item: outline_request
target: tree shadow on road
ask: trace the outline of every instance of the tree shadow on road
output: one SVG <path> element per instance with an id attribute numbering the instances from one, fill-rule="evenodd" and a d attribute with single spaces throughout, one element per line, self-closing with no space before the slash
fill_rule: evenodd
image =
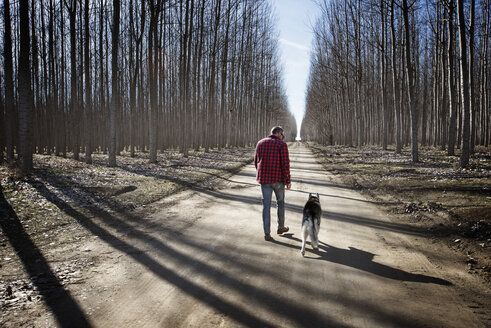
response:
<path id="1" fill-rule="evenodd" d="M 89 213 L 87 214 L 72 206 L 46 187 L 44 183 L 39 181 L 33 185 L 39 193 L 52 202 L 60 209 L 73 218 L 94 235 L 98 236 L 104 242 L 129 256 L 136 262 L 142 265 L 159 277 L 175 286 L 184 293 L 207 304 L 220 313 L 224 313 L 235 321 L 247 327 L 273 327 L 276 326 L 261 318 L 248 308 L 234 304 L 216 293 L 214 289 L 201 285 L 171 269 L 151 255 L 160 254 L 160 258 L 168 257 L 179 263 L 182 268 L 191 268 L 220 285 L 248 297 L 251 301 L 267 308 L 276 315 L 285 317 L 299 324 L 310 322 L 316 326 L 347 327 L 341 323 L 317 313 L 306 306 L 300 305 L 291 300 L 273 295 L 262 289 L 225 274 L 219 269 L 209 264 L 190 257 L 153 236 L 142 231 L 137 218 L 133 218 L 130 222 L 110 213 L 102 208 L 88 208 Z M 122 240 L 111 229 L 121 229 L 133 238 L 151 247 L 149 252 L 145 252 L 129 241 Z M 80 191 L 75 181 L 70 187 Z M 181 236 L 180 243 L 187 243 L 186 239 Z M 108 228 L 103 227 L 98 221 L 103 222 Z M 91 216 L 97 216 L 96 220 Z"/>
<path id="2" fill-rule="evenodd" d="M 372 228 L 374 229 L 383 230 L 410 235 L 419 236 L 423 236 L 427 234 L 427 230 L 423 229 L 424 228 L 414 226 L 407 224 L 400 223 L 388 221 L 384 221 L 360 216 L 348 215 L 343 213 L 333 212 L 327 212 L 327 211 L 323 213 L 323 217 L 325 217 L 329 220 L 333 220 Z"/>
<path id="3" fill-rule="evenodd" d="M 69 293 L 69 291 L 65 290 L 60 281 L 50 267 L 45 257 L 27 233 L 12 207 L 3 196 L 2 186 L 0 186 L 0 226 L 2 231 L 8 239 L 22 263 L 33 284 L 37 288 L 45 303 L 49 307 L 60 327 L 82 327 L 86 328 L 91 326 L 83 311 Z"/>
<path id="4" fill-rule="evenodd" d="M 383 277 L 395 280 L 413 282 L 438 284 L 439 285 L 450 286 L 454 284 L 446 280 L 421 274 L 415 274 L 398 269 L 379 263 L 373 261 L 375 254 L 352 247 L 348 249 L 342 249 L 320 242 L 319 249 L 311 251 L 319 257 L 314 257 L 306 256 L 306 258 L 317 260 L 323 260 L 347 266 Z M 283 237 L 302 243 L 299 238 L 293 237 L 293 234 L 284 234 Z"/>

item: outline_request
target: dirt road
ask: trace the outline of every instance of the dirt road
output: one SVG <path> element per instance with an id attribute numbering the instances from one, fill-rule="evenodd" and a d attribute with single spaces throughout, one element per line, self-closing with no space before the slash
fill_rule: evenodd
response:
<path id="1" fill-rule="evenodd" d="M 154 214 L 143 218 L 136 213 L 123 219 L 115 217 L 88 224 L 88 228 L 99 236 L 86 245 L 87 250 L 101 255 L 104 260 L 91 272 L 90 290 L 75 289 L 71 292 L 87 321 L 95 327 L 485 327 L 487 322 L 482 308 L 487 305 L 473 303 L 469 296 L 477 281 L 454 263 L 448 250 L 427 240 L 418 229 L 395 221 L 355 191 L 345 188 L 319 166 L 311 152 L 300 144 L 290 146 L 292 174 L 292 190 L 286 192 L 286 222 L 291 231 L 281 236 L 276 235 L 276 225 L 272 226 L 274 242 L 265 242 L 262 231 L 260 187 L 255 183 L 255 169 L 250 164 L 227 182 L 226 187 L 215 191 L 186 191 L 153 205 Z M 302 209 L 309 192 L 319 193 L 324 212 L 320 236 L 320 251 L 314 251 L 308 246 L 305 258 L 300 255 L 300 226 Z M 55 318 L 39 318 L 44 322 L 54 322 Z"/>

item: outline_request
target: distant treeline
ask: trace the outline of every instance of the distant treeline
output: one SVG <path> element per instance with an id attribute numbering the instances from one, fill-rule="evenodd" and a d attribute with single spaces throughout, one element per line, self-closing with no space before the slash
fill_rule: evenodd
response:
<path id="1" fill-rule="evenodd" d="M 33 152 L 67 156 L 69 151 L 76 160 L 83 154 L 83 159 L 90 164 L 93 151 L 109 152 L 109 165 L 116 165 L 116 154 L 125 149 L 134 155 L 136 151 L 149 151 L 149 161 L 156 162 L 157 149 L 178 148 L 186 155 L 190 149 L 204 149 L 252 145 L 274 125 L 284 125 L 290 139 L 296 136 L 295 121 L 288 108 L 279 65 L 278 42 L 270 5 L 264 0 L 144 0 L 72 0 L 14 1 L 4 0 L 1 7 L 3 34 L 0 80 L 0 161 L 19 158 L 24 170 L 30 170 Z"/>
<path id="2" fill-rule="evenodd" d="M 455 148 L 461 148 L 461 166 L 465 167 L 476 145 L 488 146 L 490 141 L 490 105 L 491 101 L 490 64 L 490 0 L 449 0 L 441 1 L 375 0 L 324 0 L 319 3 L 322 13 L 314 27 L 315 35 L 311 60 L 312 64 L 308 89 L 306 114 L 301 129 L 302 138 L 319 141 L 326 144 L 339 144 L 361 146 L 367 144 L 377 144 L 386 149 L 389 144 L 395 144 L 396 153 L 405 145 L 411 144 L 413 161 L 418 162 L 418 145 L 432 145 L 447 150 L 449 155 L 455 154 Z"/>

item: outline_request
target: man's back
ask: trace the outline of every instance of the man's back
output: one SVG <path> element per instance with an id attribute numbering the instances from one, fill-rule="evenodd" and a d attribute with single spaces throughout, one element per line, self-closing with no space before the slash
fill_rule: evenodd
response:
<path id="1" fill-rule="evenodd" d="M 268 137 L 261 140 L 257 143 L 255 155 L 255 166 L 257 170 L 257 180 L 260 184 L 264 184 L 281 182 L 286 184 L 290 184 L 290 170 L 288 148 L 286 143 L 274 135 Z"/>

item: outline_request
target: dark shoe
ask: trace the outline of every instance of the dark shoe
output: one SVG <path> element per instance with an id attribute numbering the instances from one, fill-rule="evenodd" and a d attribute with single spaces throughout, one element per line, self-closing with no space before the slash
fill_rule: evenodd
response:
<path id="1" fill-rule="evenodd" d="M 272 239 L 271 235 L 269 234 L 265 234 L 264 239 L 267 241 L 271 241 Z"/>
<path id="2" fill-rule="evenodd" d="M 277 234 L 281 234 L 289 231 L 289 227 L 285 226 L 285 227 L 280 228 L 277 230 Z"/>

